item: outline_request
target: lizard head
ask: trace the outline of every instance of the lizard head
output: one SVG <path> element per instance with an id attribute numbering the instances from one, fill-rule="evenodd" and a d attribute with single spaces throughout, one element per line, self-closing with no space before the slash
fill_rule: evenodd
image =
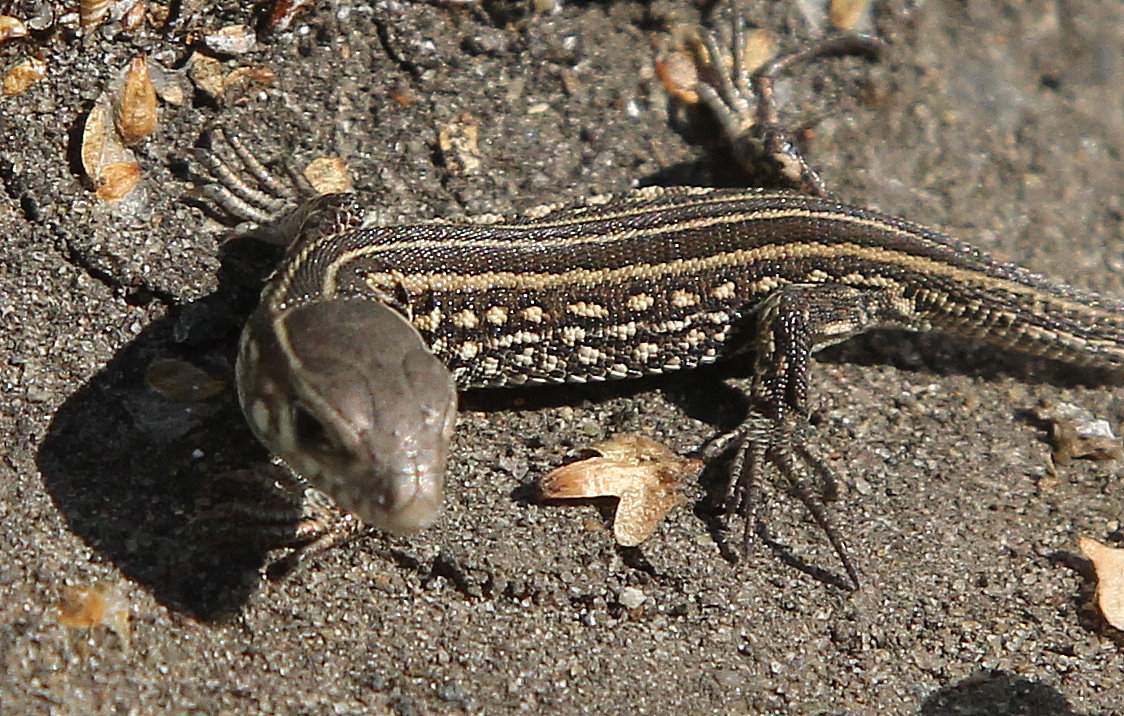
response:
<path id="1" fill-rule="evenodd" d="M 260 307 L 244 329 L 237 370 L 239 398 L 251 427 L 262 442 L 308 482 L 371 525 L 396 533 L 408 533 L 429 527 L 440 513 L 449 442 L 454 425 L 457 397 L 452 375 L 427 348 L 417 330 L 392 307 L 370 300 L 344 299 L 309 303 L 269 315 Z"/>

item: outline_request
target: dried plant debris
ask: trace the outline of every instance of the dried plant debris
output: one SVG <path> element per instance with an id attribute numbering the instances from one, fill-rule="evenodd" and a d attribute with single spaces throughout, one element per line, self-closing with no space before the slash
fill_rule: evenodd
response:
<path id="1" fill-rule="evenodd" d="M 455 176 L 473 175 L 479 173 L 481 165 L 481 155 L 479 147 L 479 126 L 475 117 L 468 113 L 462 113 L 452 122 L 441 128 L 438 134 L 438 144 L 445 167 Z"/>
<path id="2" fill-rule="evenodd" d="M 162 102 L 174 106 L 182 106 L 186 100 L 186 82 L 184 74 L 178 71 L 170 71 L 163 68 L 160 64 L 153 62 L 146 65 L 156 95 Z"/>
<path id="3" fill-rule="evenodd" d="M 129 147 L 136 146 L 154 133 L 159 127 L 158 97 L 166 97 L 173 101 L 182 101 L 183 93 L 177 77 L 150 63 L 144 55 L 138 55 L 123 68 L 107 90 L 103 91 L 86 119 L 81 140 L 80 155 L 83 169 L 93 184 L 97 197 L 108 202 L 117 202 L 136 194 L 142 174 L 136 157 Z"/>
<path id="4" fill-rule="evenodd" d="M 46 75 L 47 65 L 45 61 L 35 58 L 29 58 L 11 67 L 4 75 L 0 83 L 0 92 L 5 96 L 11 96 L 21 94 L 26 91 Z"/>
<path id="5" fill-rule="evenodd" d="M 227 388 L 227 382 L 214 377 L 202 369 L 190 363 L 176 359 L 157 359 L 150 364 L 145 375 L 146 383 L 168 400 L 183 403 L 199 402 L 220 394 Z"/>
<path id="6" fill-rule="evenodd" d="M 718 76 L 730 75 L 733 59 L 727 52 L 717 57 L 692 29 L 674 42 L 674 49 L 663 53 L 656 64 L 656 70 L 661 82 L 672 97 L 683 104 L 694 105 L 700 101 L 697 89 L 701 80 L 700 73 L 707 75 L 709 84 L 716 85 Z M 761 29 L 750 29 L 743 34 L 744 44 L 741 49 L 741 60 L 746 72 L 752 72 L 776 56 L 775 42 L 771 34 Z"/>
<path id="7" fill-rule="evenodd" d="M 296 17 L 304 9 L 312 4 L 310 0 L 273 0 L 265 17 L 265 30 L 274 33 L 280 33 L 288 30 Z"/>
<path id="8" fill-rule="evenodd" d="M 590 448 L 594 456 L 552 470 L 540 480 L 540 495 L 546 499 L 562 499 L 618 497 L 620 501 L 615 515 L 613 529 L 616 541 L 623 546 L 636 546 L 649 537 L 669 511 L 682 502 L 681 487 L 688 478 L 698 475 L 704 464 L 700 460 L 682 458 L 665 446 L 645 437 L 632 434 L 623 434 Z"/>
<path id="9" fill-rule="evenodd" d="M 144 55 L 138 55 L 132 61 L 119 80 L 119 85 L 111 89 L 113 104 L 115 125 L 119 135 L 126 146 L 135 146 L 156 130 L 158 122 L 156 90 Z"/>
<path id="10" fill-rule="evenodd" d="M 1078 538 L 1079 547 L 1084 555 L 1092 562 L 1097 578 L 1096 596 L 1098 607 L 1108 624 L 1117 629 L 1124 630 L 1124 549 L 1109 547 L 1089 538 Z"/>
<path id="11" fill-rule="evenodd" d="M 256 42 L 256 36 L 252 29 L 245 25 L 230 25 L 205 34 L 201 38 L 204 46 L 216 55 L 231 56 L 244 54 L 254 49 Z"/>
<path id="12" fill-rule="evenodd" d="M 855 29 L 870 9 L 871 0 L 831 0 L 829 18 L 831 25 L 838 30 L 850 31 Z"/>
<path id="13" fill-rule="evenodd" d="M 83 169 L 92 182 L 98 198 L 109 202 L 119 201 L 130 195 L 137 187 L 140 179 L 140 168 L 132 151 L 126 148 L 117 132 L 112 119 L 113 113 L 110 99 L 107 93 L 103 93 L 86 118 L 81 141 L 80 155 Z"/>
<path id="14" fill-rule="evenodd" d="M 15 17 L 7 15 L 0 15 L 0 44 L 10 40 L 22 38 L 28 36 L 28 29 L 25 23 Z"/>
<path id="15" fill-rule="evenodd" d="M 1107 420 L 1096 418 L 1087 408 L 1071 403 L 1054 404 L 1044 401 L 1035 408 L 1034 413 L 1036 418 L 1049 424 L 1051 437 L 1054 447 L 1053 459 L 1056 464 L 1064 465 L 1076 458 L 1099 460 L 1119 459 L 1124 453 L 1124 444 L 1119 437 L 1115 436 Z"/>
<path id="16" fill-rule="evenodd" d="M 104 626 L 116 633 L 125 646 L 129 645 L 131 633 L 130 617 L 131 618 L 130 604 L 111 588 L 100 584 L 89 586 L 67 586 L 62 591 L 58 605 L 58 622 L 68 628 L 89 630 L 99 626 Z"/>
<path id="17" fill-rule="evenodd" d="M 186 74 L 196 88 L 216 98 L 224 98 L 228 100 L 249 94 L 259 89 L 268 87 L 276 81 L 276 75 L 272 70 L 262 67 L 240 67 L 227 72 L 222 62 L 211 57 L 198 53 L 193 53 Z"/>
<path id="18" fill-rule="evenodd" d="M 121 19 L 121 24 L 123 31 L 130 32 L 137 30 L 143 23 L 147 16 L 147 8 L 145 3 L 141 2 L 137 2 L 129 9 Z"/>
<path id="19" fill-rule="evenodd" d="M 319 195 L 350 192 L 354 189 L 346 163 L 338 157 L 319 157 L 309 163 L 304 169 L 302 173 Z"/>

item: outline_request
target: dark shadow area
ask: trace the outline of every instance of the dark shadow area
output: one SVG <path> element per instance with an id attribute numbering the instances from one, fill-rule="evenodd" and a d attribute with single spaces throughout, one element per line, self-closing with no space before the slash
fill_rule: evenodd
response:
<path id="1" fill-rule="evenodd" d="M 918 712 L 919 716 L 1080 716 L 1061 693 L 1046 684 L 1033 681 L 1005 671 L 994 670 L 981 672 L 934 693 L 925 699 Z"/>
<path id="2" fill-rule="evenodd" d="M 256 586 L 267 548 L 223 532 L 229 520 L 208 519 L 208 513 L 231 500 L 224 475 L 265 463 L 269 459 L 245 425 L 233 389 L 233 364 L 240 327 L 256 302 L 261 281 L 276 260 L 276 251 L 245 241 L 231 243 L 224 252 L 219 291 L 203 299 L 171 310 L 167 317 L 150 325 L 82 388 L 67 399 L 54 416 L 37 458 L 45 485 L 71 529 L 130 578 L 150 589 L 161 603 L 202 620 L 222 619 L 238 609 Z M 211 398 L 177 403 L 156 391 L 146 379 L 146 370 L 160 359 L 177 359 L 229 384 L 227 388 Z M 267 485 L 235 485 L 248 500 L 267 500 Z"/>

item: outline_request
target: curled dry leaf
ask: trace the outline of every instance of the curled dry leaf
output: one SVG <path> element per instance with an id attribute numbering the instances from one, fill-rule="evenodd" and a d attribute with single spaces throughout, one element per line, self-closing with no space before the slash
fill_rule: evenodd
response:
<path id="1" fill-rule="evenodd" d="M 732 59 L 728 54 L 714 58 L 700 37 L 692 32 L 677 42 L 674 50 L 663 53 L 656 65 L 656 71 L 664 87 L 677 101 L 691 105 L 699 103 L 697 90 L 701 80 L 717 87 L 719 76 L 730 75 Z M 773 58 L 776 52 L 773 38 L 766 30 L 752 29 L 744 34 L 744 44 L 741 49 L 743 65 L 746 72 L 752 72 Z"/>
<path id="2" fill-rule="evenodd" d="M 1078 541 L 1079 547 L 1084 555 L 1092 562 L 1097 578 L 1096 598 L 1099 609 L 1107 622 L 1116 629 L 1124 630 L 1124 549 L 1109 547 L 1089 538 L 1081 537 Z"/>
<path id="3" fill-rule="evenodd" d="M 476 174 L 481 166 L 479 146 L 479 127 L 475 118 L 467 113 L 463 113 L 453 122 L 442 128 L 438 135 L 438 144 L 444 164 L 451 174 L 460 176 Z"/>
<path id="4" fill-rule="evenodd" d="M 256 42 L 256 37 L 252 29 L 245 25 L 230 25 L 204 35 L 202 39 L 203 45 L 216 54 L 225 55 L 240 55 L 252 50 Z"/>
<path id="5" fill-rule="evenodd" d="M 288 30 L 296 16 L 306 7 L 311 4 L 311 0 L 274 0 L 267 14 L 266 25 L 269 32 L 283 32 Z"/>
<path id="6" fill-rule="evenodd" d="M 132 152 L 123 145 L 111 120 L 112 112 L 108 95 L 104 91 L 87 116 L 83 131 L 80 153 L 83 168 L 89 178 L 93 181 L 97 197 L 106 201 L 118 201 L 129 195 L 137 186 L 140 178 L 140 169 Z"/>
<path id="7" fill-rule="evenodd" d="M 185 403 L 202 401 L 219 394 L 228 387 L 225 381 L 215 378 L 197 366 L 178 359 L 157 359 L 150 364 L 145 375 L 146 383 L 168 400 Z"/>
<path id="8" fill-rule="evenodd" d="M 187 73 L 188 77 L 198 89 L 216 98 L 229 94 L 234 95 L 245 94 L 257 88 L 269 87 L 277 78 L 272 71 L 263 67 L 239 67 L 227 73 L 221 61 L 196 52 L 192 56 Z"/>
<path id="9" fill-rule="evenodd" d="M 831 0 L 829 18 L 831 25 L 836 29 L 849 31 L 854 29 L 870 6 L 870 0 Z"/>
<path id="10" fill-rule="evenodd" d="M 130 605 L 112 589 L 103 585 L 96 584 L 92 586 L 68 586 L 63 589 L 58 606 L 58 622 L 64 626 L 76 629 L 90 629 L 97 626 L 104 625 L 115 633 L 127 646 L 130 638 Z"/>
<path id="11" fill-rule="evenodd" d="M 11 68 L 0 81 L 0 93 L 6 96 L 18 95 L 24 92 L 45 76 L 47 68 L 45 61 L 35 58 L 29 58 Z"/>
<path id="12" fill-rule="evenodd" d="M 658 77 L 667 91 L 676 101 L 689 105 L 697 104 L 700 100 L 699 96 L 695 89 L 699 84 L 698 67 L 696 62 L 684 49 L 664 53 L 656 62 L 655 67 Z"/>
<path id="13" fill-rule="evenodd" d="M 133 59 L 116 86 L 112 90 L 115 123 L 118 133 L 126 146 L 134 146 L 155 131 L 158 121 L 156 93 L 145 56 L 139 55 Z"/>
<path id="14" fill-rule="evenodd" d="M 1114 435 L 1108 421 L 1096 418 L 1087 408 L 1071 403 L 1054 404 L 1049 402 L 1042 402 L 1034 410 L 1035 417 L 1049 423 L 1052 441 L 1054 445 L 1053 461 L 1063 466 L 1076 458 L 1084 458 L 1096 460 L 1107 460 L 1118 459 L 1124 455 L 1124 444 L 1119 437 Z"/>
<path id="15" fill-rule="evenodd" d="M 346 163 L 338 157 L 322 157 L 314 160 L 308 164 L 302 172 L 304 176 L 319 194 L 343 193 L 352 191 L 353 187 Z"/>
<path id="16" fill-rule="evenodd" d="M 10 40 L 22 38 L 28 36 L 28 28 L 22 21 L 15 17 L 6 15 L 0 15 L 0 43 Z"/>
<path id="17" fill-rule="evenodd" d="M 145 19 L 147 12 L 147 8 L 145 2 L 136 2 L 121 18 L 122 29 L 127 32 L 131 32 L 137 30 L 141 26 Z"/>
<path id="18" fill-rule="evenodd" d="M 636 546 L 649 537 L 669 511 L 681 502 L 680 489 L 685 480 L 699 472 L 704 464 L 699 460 L 681 458 L 664 445 L 639 435 L 623 434 L 591 448 L 596 455 L 552 470 L 540 480 L 540 494 L 547 499 L 569 499 L 613 496 L 620 499 L 614 519 L 614 535 L 618 543 L 624 546 Z"/>

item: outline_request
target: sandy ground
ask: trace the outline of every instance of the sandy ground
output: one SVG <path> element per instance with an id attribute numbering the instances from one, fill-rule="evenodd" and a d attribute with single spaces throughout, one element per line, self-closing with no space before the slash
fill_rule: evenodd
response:
<path id="1" fill-rule="evenodd" d="M 756 540 L 739 564 L 726 560 L 700 484 L 641 549 L 616 548 L 599 506 L 543 506 L 532 499 L 535 477 L 610 434 L 638 431 L 687 453 L 737 419 L 744 378 L 719 371 L 613 386 L 466 397 L 455 442 L 447 512 L 437 527 L 414 539 L 368 538 L 322 555 L 279 581 L 266 578 L 271 554 L 251 547 L 215 509 L 257 488 L 234 488 L 230 473 L 265 461 L 228 390 L 206 400 L 176 404 L 147 387 L 144 373 L 159 358 L 179 358 L 228 381 L 233 340 L 271 257 L 254 246 L 221 251 L 222 227 L 190 197 L 185 160 L 205 127 L 221 123 L 268 156 L 341 157 L 371 204 L 402 220 L 506 211 L 646 184 L 731 183 L 734 172 L 700 131 L 677 122 L 653 68 L 653 47 L 675 22 L 721 24 L 729 8 L 669 3 L 568 3 L 548 15 L 522 15 L 522 4 L 403 3 L 318 3 L 287 32 L 261 36 L 250 52 L 223 59 L 223 69 L 268 68 L 271 83 L 244 82 L 217 99 L 190 86 L 181 106 L 162 104 L 159 130 L 137 149 L 145 196 L 124 206 L 101 203 L 84 184 L 77 150 L 85 117 L 113 76 L 139 51 L 172 71 L 183 67 L 193 42 L 225 25 L 255 21 L 238 3 L 184 2 L 171 27 L 102 28 L 85 39 L 60 26 L 0 46 L 0 68 L 34 56 L 47 61 L 47 77 L 21 95 L 0 98 L 0 424 L 5 452 L 0 468 L 0 709 L 6 713 L 402 713 L 511 712 L 1014 714 L 1124 713 L 1124 658 L 1089 610 L 1090 581 L 1075 553 L 1077 536 L 1120 539 L 1121 466 L 1082 461 L 1050 474 L 1050 447 L 1028 411 L 1041 400 L 1074 401 L 1119 426 L 1124 405 L 1104 377 L 941 337 L 878 333 L 824 353 L 816 366 L 813 402 L 822 447 L 845 482 L 835 510 L 866 578 L 858 594 L 841 589 L 839 563 L 793 499 L 770 493 L 767 524 L 775 546 Z M 1095 0 L 944 3 L 877 2 L 871 23 L 892 48 L 874 67 L 853 59 L 818 63 L 782 85 L 781 96 L 797 119 L 837 108 L 816 125 L 810 155 L 839 197 L 943 227 L 981 247 L 1077 285 L 1124 297 L 1124 6 Z M 805 2 L 747 3 L 746 14 L 791 47 L 823 31 L 823 7 Z M 109 602 L 106 616 L 61 618 L 59 604 L 91 590 Z M 438 145 L 449 127 L 476 131 L 475 167 Z M 3 4 L 26 19 L 36 2 Z"/>

